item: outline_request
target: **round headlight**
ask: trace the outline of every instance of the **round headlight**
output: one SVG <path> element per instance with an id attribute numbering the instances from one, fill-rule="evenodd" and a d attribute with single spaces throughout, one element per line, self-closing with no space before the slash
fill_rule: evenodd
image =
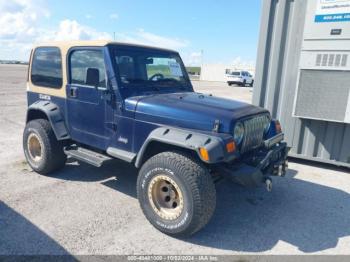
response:
<path id="1" fill-rule="evenodd" d="M 237 122 L 234 129 L 234 139 L 237 145 L 241 143 L 243 139 L 244 135 L 244 127 L 242 123 L 241 122 Z"/>

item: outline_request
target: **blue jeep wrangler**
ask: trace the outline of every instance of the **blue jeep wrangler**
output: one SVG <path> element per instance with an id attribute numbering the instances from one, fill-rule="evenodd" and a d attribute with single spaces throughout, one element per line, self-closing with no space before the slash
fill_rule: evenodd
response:
<path id="1" fill-rule="evenodd" d="M 215 209 L 216 201 L 215 182 L 222 177 L 228 177 L 234 181 L 247 186 L 265 184 L 270 191 L 272 186 L 271 175 L 284 176 L 287 165 L 287 147 L 283 140 L 280 123 L 276 120 L 272 120 L 267 110 L 248 104 L 194 92 L 192 85 L 179 54 L 172 50 L 103 41 L 93 42 L 62 42 L 36 46 L 32 52 L 29 67 L 27 89 L 28 107 L 23 142 L 25 156 L 32 169 L 38 173 L 47 175 L 64 167 L 67 156 L 99 167 L 105 162 L 115 158 L 126 161 L 138 168 L 137 193 L 140 205 L 146 218 L 159 230 L 172 236 L 185 236 L 195 233 L 208 223 Z"/>

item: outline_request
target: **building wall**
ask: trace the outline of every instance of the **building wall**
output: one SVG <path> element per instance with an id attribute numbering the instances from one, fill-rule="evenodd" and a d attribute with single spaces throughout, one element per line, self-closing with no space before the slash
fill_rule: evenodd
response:
<path id="1" fill-rule="evenodd" d="M 319 1 L 317 0 L 263 0 L 262 13 L 256 70 L 255 83 L 253 95 L 253 104 L 261 106 L 270 110 L 273 117 L 281 120 L 282 125 L 288 145 L 292 147 L 290 155 L 295 157 L 330 163 L 337 165 L 350 167 L 350 124 L 298 118 L 293 116 L 293 109 L 298 77 L 300 60 L 300 54 L 303 47 L 303 34 L 308 1 Z M 350 83 L 344 83 L 346 86 Z"/>

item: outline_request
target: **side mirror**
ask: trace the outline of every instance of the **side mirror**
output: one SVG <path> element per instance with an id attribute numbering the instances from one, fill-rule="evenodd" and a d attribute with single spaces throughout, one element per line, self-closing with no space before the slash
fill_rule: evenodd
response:
<path id="1" fill-rule="evenodd" d="M 87 70 L 86 81 L 86 85 L 97 87 L 98 87 L 100 81 L 99 78 L 99 70 L 96 68 L 88 68 Z"/>

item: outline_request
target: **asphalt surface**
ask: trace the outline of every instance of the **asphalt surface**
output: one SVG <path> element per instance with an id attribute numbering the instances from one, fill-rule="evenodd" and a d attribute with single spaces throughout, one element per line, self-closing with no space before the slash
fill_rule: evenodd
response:
<path id="1" fill-rule="evenodd" d="M 227 181 L 223 181 L 217 185 L 217 209 L 210 223 L 201 231 L 189 239 L 175 239 L 160 233 L 149 224 L 142 214 L 137 201 L 135 187 L 137 172 L 133 167 L 118 161 L 109 164 L 100 169 L 70 160 L 64 169 L 50 177 L 38 175 L 26 165 L 22 151 L 22 134 L 26 109 L 25 88 L 26 66 L 0 66 L 0 254 L 181 254 L 294 254 L 309 253 L 336 254 L 350 254 L 350 178 L 349 169 L 298 161 L 290 162 L 290 170 L 285 178 L 274 178 L 273 192 L 267 193 L 264 188 L 246 189 Z M 198 82 L 194 84 L 198 91 L 249 101 L 252 93 L 249 88 L 230 87 L 220 83 L 202 83 Z"/>

